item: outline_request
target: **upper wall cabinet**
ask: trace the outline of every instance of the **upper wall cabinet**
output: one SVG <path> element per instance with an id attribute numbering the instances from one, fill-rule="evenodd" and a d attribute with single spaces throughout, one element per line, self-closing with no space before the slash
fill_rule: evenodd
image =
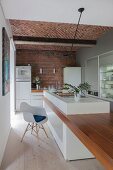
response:
<path id="1" fill-rule="evenodd" d="M 81 67 L 66 67 L 63 69 L 63 73 L 64 83 L 66 83 L 70 84 L 74 86 L 78 86 L 81 82 Z"/>

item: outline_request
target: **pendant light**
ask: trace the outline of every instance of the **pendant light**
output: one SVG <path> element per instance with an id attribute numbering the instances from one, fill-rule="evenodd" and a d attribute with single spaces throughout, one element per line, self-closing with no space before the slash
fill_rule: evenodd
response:
<path id="1" fill-rule="evenodd" d="M 78 11 L 80 13 L 78 21 L 74 35 L 73 39 L 75 39 L 77 37 L 77 33 L 79 26 L 82 14 L 85 9 L 83 8 L 79 8 Z M 72 43 L 70 51 L 71 51 L 71 55 L 72 55 L 73 49 L 74 44 Z M 68 56 L 68 54 L 64 54 L 64 56 Z"/>
<path id="2" fill-rule="evenodd" d="M 79 26 L 82 14 L 84 10 L 84 8 L 79 8 L 78 11 L 80 13 L 77 25 L 74 36 L 73 40 L 74 39 L 75 39 L 77 35 L 77 33 Z M 71 51 L 72 53 L 73 48 L 73 44 L 72 42 Z"/>

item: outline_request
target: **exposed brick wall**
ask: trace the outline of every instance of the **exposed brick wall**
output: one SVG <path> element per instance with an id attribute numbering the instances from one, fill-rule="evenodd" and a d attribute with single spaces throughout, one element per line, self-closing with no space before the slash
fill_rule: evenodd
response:
<path id="1" fill-rule="evenodd" d="M 42 84 L 41 82 L 41 87 L 48 87 L 49 85 L 53 85 L 55 86 L 59 84 L 61 87 L 63 83 L 63 68 L 67 66 L 76 66 L 76 60 L 75 53 L 72 55 L 64 56 L 65 53 L 61 52 L 50 51 L 46 51 L 28 50 L 17 50 L 16 59 L 16 64 L 19 65 L 26 65 L 31 64 L 32 68 L 32 77 L 37 75 L 40 77 Z M 40 68 L 44 69 L 43 70 L 43 74 L 40 74 Z M 53 71 L 54 67 L 56 69 L 56 73 L 54 75 Z"/>

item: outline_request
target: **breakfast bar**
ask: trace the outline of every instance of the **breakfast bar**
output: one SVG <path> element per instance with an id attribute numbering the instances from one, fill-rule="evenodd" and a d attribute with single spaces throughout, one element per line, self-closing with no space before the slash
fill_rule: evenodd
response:
<path id="1" fill-rule="evenodd" d="M 109 137 L 109 133 L 110 133 L 111 136 L 111 132 L 107 132 L 107 130 L 111 128 L 106 128 L 105 126 L 110 119 L 111 118 L 109 113 L 110 111 L 110 103 L 102 100 L 89 97 L 85 98 L 81 98 L 79 102 L 75 102 L 73 96 L 69 97 L 62 97 L 56 94 L 46 91 L 44 94 L 44 105 L 46 109 L 48 116 L 49 120 L 48 124 L 51 131 L 63 155 L 66 160 L 75 160 L 80 159 L 93 158 L 95 157 L 103 163 L 103 164 L 107 166 L 107 168 L 111 166 L 111 163 L 113 166 L 113 161 L 111 162 L 112 159 L 110 157 L 106 156 L 107 146 L 107 141 L 106 137 Z M 89 105 L 89 111 L 84 108 L 86 108 L 86 104 Z M 105 136 L 101 134 L 105 132 Z M 102 145 L 102 141 L 104 141 L 103 147 Z M 106 118 L 108 119 L 104 121 L 105 117 Z M 110 145 L 112 145 L 110 141 L 109 140 Z M 108 161 L 107 165 L 106 165 L 106 161 Z M 97 127 L 101 127 L 101 129 L 99 128 Z"/>

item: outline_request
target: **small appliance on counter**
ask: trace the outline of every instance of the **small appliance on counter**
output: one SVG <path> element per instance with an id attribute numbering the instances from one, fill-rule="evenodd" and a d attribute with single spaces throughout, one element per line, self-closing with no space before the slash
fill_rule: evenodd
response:
<path id="1" fill-rule="evenodd" d="M 36 89 L 36 84 L 34 83 L 31 84 L 32 88 L 32 89 Z"/>
<path id="2" fill-rule="evenodd" d="M 96 91 L 88 91 L 88 94 L 96 96 L 98 96 L 98 92 Z"/>

